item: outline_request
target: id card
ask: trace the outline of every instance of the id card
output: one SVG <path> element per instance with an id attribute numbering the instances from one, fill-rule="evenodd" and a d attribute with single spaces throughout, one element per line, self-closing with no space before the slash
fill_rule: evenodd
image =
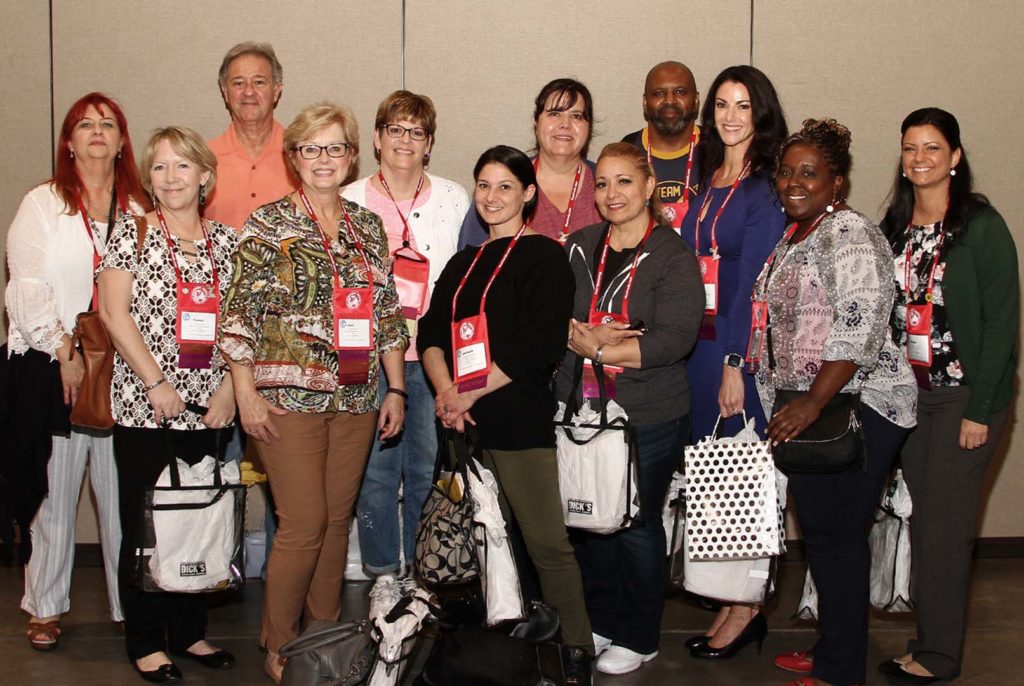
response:
<path id="1" fill-rule="evenodd" d="M 179 283 L 177 287 L 177 315 L 176 336 L 178 344 L 202 344 L 212 346 L 215 341 L 219 308 L 219 295 L 212 284 L 204 283 Z"/>
<path id="2" fill-rule="evenodd" d="M 757 372 L 760 366 L 767 332 L 768 304 L 764 301 L 753 301 L 752 306 L 752 312 L 750 333 L 748 341 L 748 346 L 745 358 L 745 364 L 751 373 Z"/>
<path id="3" fill-rule="evenodd" d="M 373 309 L 371 288 L 335 288 L 333 292 L 333 321 L 334 345 L 338 355 L 338 370 L 339 382 L 344 385 L 362 385 L 368 383 L 370 352 L 373 347 Z"/>
<path id="4" fill-rule="evenodd" d="M 452 324 L 452 346 L 455 376 L 454 381 L 459 387 L 459 392 L 474 390 L 485 386 L 491 363 L 486 316 L 482 313 L 476 316 L 468 317 Z"/>
<path id="5" fill-rule="evenodd" d="M 718 258 L 709 255 L 707 256 L 699 256 L 699 262 L 705 295 L 705 315 L 714 315 L 717 313 L 718 301 L 718 271 L 719 263 Z"/>
<path id="6" fill-rule="evenodd" d="M 921 305 L 907 305 L 906 310 L 907 349 L 908 359 L 912 365 L 930 368 L 932 361 L 931 330 L 932 318 L 932 302 Z"/>

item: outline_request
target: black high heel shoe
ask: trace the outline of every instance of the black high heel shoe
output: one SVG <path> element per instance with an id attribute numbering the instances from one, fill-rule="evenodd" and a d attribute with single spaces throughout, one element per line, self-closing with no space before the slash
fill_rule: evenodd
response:
<path id="1" fill-rule="evenodd" d="M 730 659 L 748 644 L 757 642 L 758 654 L 761 653 L 763 642 L 767 634 L 767 622 L 763 615 L 758 613 L 750 621 L 740 634 L 729 644 L 720 648 L 715 648 L 706 643 L 704 645 L 693 648 L 690 652 L 691 656 L 704 659 Z"/>
<path id="2" fill-rule="evenodd" d="M 687 639 L 684 643 L 685 648 L 688 650 L 692 650 L 698 647 L 706 645 L 713 638 L 704 634 L 700 634 Z"/>

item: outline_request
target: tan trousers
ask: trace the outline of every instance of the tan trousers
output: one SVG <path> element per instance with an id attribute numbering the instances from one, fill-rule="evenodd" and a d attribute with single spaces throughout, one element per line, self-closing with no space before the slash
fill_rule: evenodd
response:
<path id="1" fill-rule="evenodd" d="M 282 438 L 269 444 L 256 442 L 272 491 L 279 523 L 268 562 L 260 641 L 268 650 L 279 652 L 282 645 L 298 635 L 305 623 L 315 620 L 336 620 L 340 617 L 342 585 L 347 556 L 349 523 L 376 427 L 377 411 L 356 415 L 345 412 L 310 413 L 293 413 L 271 417 Z"/>

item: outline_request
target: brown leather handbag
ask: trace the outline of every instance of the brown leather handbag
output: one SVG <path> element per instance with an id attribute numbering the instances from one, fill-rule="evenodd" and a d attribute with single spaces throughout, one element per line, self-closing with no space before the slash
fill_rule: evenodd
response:
<path id="1" fill-rule="evenodd" d="M 103 430 L 111 429 L 114 424 L 111 407 L 111 392 L 114 356 L 113 344 L 96 310 L 78 314 L 73 334 L 71 357 L 77 347 L 82 355 L 85 373 L 78 395 L 70 414 L 71 425 Z M 134 217 L 137 231 L 136 258 L 141 259 L 142 249 L 148 227 L 145 217 Z"/>

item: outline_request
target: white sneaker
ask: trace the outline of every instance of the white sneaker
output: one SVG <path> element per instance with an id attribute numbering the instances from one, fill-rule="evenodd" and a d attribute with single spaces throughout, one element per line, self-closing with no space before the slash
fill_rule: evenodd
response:
<path id="1" fill-rule="evenodd" d="M 390 574 L 383 574 L 377 577 L 369 592 L 370 605 L 368 614 L 370 618 L 384 618 L 402 597 L 402 590 L 394 575 Z"/>
<path id="2" fill-rule="evenodd" d="M 597 659 L 596 666 L 599 672 L 610 674 L 624 674 L 635 670 L 658 655 L 657 651 L 650 654 L 641 654 L 621 646 L 612 645 Z"/>
<path id="3" fill-rule="evenodd" d="M 610 648 L 612 645 L 612 639 L 603 636 L 596 633 L 592 633 L 593 642 L 595 647 L 595 657 L 600 655 Z"/>

